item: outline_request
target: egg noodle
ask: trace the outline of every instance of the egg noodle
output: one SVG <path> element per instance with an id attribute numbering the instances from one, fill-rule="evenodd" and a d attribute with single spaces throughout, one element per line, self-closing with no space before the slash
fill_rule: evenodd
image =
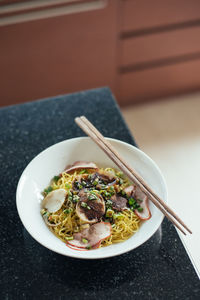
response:
<path id="1" fill-rule="evenodd" d="M 50 187 L 51 191 L 58 189 L 63 189 L 67 190 L 68 195 L 66 198 L 66 200 L 60 209 L 54 213 L 48 215 L 48 224 L 53 224 L 53 226 L 49 226 L 50 230 L 59 238 L 64 242 L 66 242 L 68 238 L 72 237 L 74 233 L 79 232 L 87 225 L 82 221 L 81 221 L 76 212 L 76 204 L 68 200 L 68 197 L 72 188 L 73 190 L 73 183 L 80 174 L 82 172 L 77 170 L 70 174 L 65 172 L 61 173 L 57 181 L 52 180 Z M 131 209 L 128 208 L 117 214 L 115 220 L 114 218 L 111 225 L 112 227 L 112 232 L 110 236 L 106 240 L 102 241 L 100 247 L 110 245 L 116 243 L 122 242 L 130 238 L 139 228 L 141 221 Z M 123 176 L 123 183 L 119 187 L 121 191 L 126 187 L 130 185 L 129 181 Z M 111 168 L 100 169 L 100 171 L 112 172 L 117 175 L 119 172 Z M 92 174 L 96 171 L 88 170 L 86 174 Z M 46 212 L 42 210 L 43 217 Z"/>

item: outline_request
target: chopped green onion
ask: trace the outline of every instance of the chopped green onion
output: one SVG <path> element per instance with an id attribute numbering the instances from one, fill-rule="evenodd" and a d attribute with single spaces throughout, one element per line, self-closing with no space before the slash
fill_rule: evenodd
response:
<path id="1" fill-rule="evenodd" d="M 87 209 L 90 210 L 91 210 L 91 207 L 87 205 Z"/>
<path id="2" fill-rule="evenodd" d="M 107 188 L 107 185 L 101 184 L 101 189 L 103 190 Z"/>
<path id="3" fill-rule="evenodd" d="M 53 189 L 50 185 L 49 187 L 44 190 L 44 191 L 46 194 L 50 193 Z"/>
<path id="4" fill-rule="evenodd" d="M 98 198 L 96 195 L 92 194 L 91 193 L 88 197 L 88 200 L 97 200 Z"/>
<path id="5" fill-rule="evenodd" d="M 71 237 L 65 237 L 65 239 L 69 241 L 69 240 L 73 240 L 74 239 L 71 235 Z"/>
<path id="6" fill-rule="evenodd" d="M 68 200 L 71 201 L 73 200 L 72 196 L 68 196 Z"/>
<path id="7" fill-rule="evenodd" d="M 86 245 L 86 249 L 89 250 L 92 248 L 89 244 L 87 247 Z"/>
<path id="8" fill-rule="evenodd" d="M 111 218 L 113 216 L 114 212 L 113 210 L 109 209 L 107 209 L 106 213 L 106 217 Z"/>
<path id="9" fill-rule="evenodd" d="M 80 171 L 79 174 L 83 174 L 86 173 L 86 170 L 84 169 Z"/>
<path id="10" fill-rule="evenodd" d="M 53 179 L 56 183 L 60 178 L 60 176 L 54 176 Z"/>
<path id="11" fill-rule="evenodd" d="M 69 214 L 71 211 L 71 209 L 66 209 L 63 211 L 65 214 Z"/>
<path id="12" fill-rule="evenodd" d="M 113 202 L 111 200 L 107 200 L 106 202 L 106 206 L 112 206 Z"/>
<path id="13" fill-rule="evenodd" d="M 47 214 L 48 212 L 44 210 L 46 209 L 43 209 L 42 208 L 41 213 L 43 216 Z"/>
<path id="14" fill-rule="evenodd" d="M 91 189 L 90 193 L 97 197 L 96 192 L 95 192 L 92 190 Z M 97 189 L 96 191 L 98 192 Z"/>
<path id="15" fill-rule="evenodd" d="M 143 210 L 143 208 L 141 207 L 139 207 L 137 208 L 138 212 L 142 212 Z"/>
<path id="16" fill-rule="evenodd" d="M 118 172 L 115 174 L 119 177 L 123 177 L 123 173 L 119 171 L 120 172 Z"/>
<path id="17" fill-rule="evenodd" d="M 80 183 L 78 187 L 80 189 L 82 189 L 83 187 Z"/>
<path id="18" fill-rule="evenodd" d="M 87 207 L 87 203 L 85 202 L 81 202 L 81 207 L 87 208 L 85 207 Z"/>
<path id="19" fill-rule="evenodd" d="M 115 219 L 119 218 L 123 218 L 123 215 L 121 213 L 117 213 L 113 215 L 114 220 Z"/>
<path id="20" fill-rule="evenodd" d="M 114 191 L 114 189 L 115 191 L 114 186 L 110 186 L 109 189 L 110 191 Z"/>
<path id="21" fill-rule="evenodd" d="M 119 184 L 122 185 L 123 183 L 123 181 L 120 177 L 119 182 Z"/>
<path id="22" fill-rule="evenodd" d="M 67 189 L 70 189 L 71 187 L 71 185 L 67 183 L 65 185 Z"/>
<path id="23" fill-rule="evenodd" d="M 80 199 L 78 195 L 73 195 L 73 202 L 77 203 L 79 200 Z"/>
<path id="24" fill-rule="evenodd" d="M 106 192 L 105 195 L 107 197 L 111 197 L 111 194 L 108 192 Z"/>
<path id="25" fill-rule="evenodd" d="M 88 243 L 88 240 L 84 238 L 82 238 L 82 242 L 86 244 Z"/>
<path id="26" fill-rule="evenodd" d="M 98 178 L 96 178 L 93 183 L 93 185 L 97 185 L 99 181 Z"/>
<path id="27" fill-rule="evenodd" d="M 130 198 L 128 202 L 130 206 L 134 205 L 136 202 L 134 198 Z"/>

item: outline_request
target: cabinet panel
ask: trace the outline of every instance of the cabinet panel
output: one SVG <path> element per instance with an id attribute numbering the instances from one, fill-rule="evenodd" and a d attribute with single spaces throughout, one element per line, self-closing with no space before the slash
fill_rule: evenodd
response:
<path id="1" fill-rule="evenodd" d="M 156 27 L 185 22 L 200 19 L 200 0 L 149 0 L 122 0 L 122 31 L 130 31 L 139 30 L 151 27 Z"/>
<path id="2" fill-rule="evenodd" d="M 116 38 L 117 34 L 116 29 L 116 1 L 108 1 L 108 5 L 104 8 L 86 12 L 70 14 L 62 16 L 0 27 L 0 80 L 1 84 L 0 91 L 1 98 L 0 103 L 2 105 L 12 104 L 45 97 L 103 86 L 110 86 L 114 91 L 114 83 L 116 72 Z"/>
<path id="3" fill-rule="evenodd" d="M 192 27 L 183 29 L 165 32 L 148 35 L 121 40 L 121 60 L 120 65 L 124 66 L 153 61 L 190 54 L 200 52 L 200 27 Z"/>
<path id="4" fill-rule="evenodd" d="M 136 102 L 140 100 L 144 100 L 157 98 L 190 91 L 199 90 L 200 88 L 200 60 L 194 60 L 178 64 L 155 68 L 143 71 L 132 72 L 128 72 L 120 75 L 119 84 L 119 95 L 120 103 L 124 104 Z"/>

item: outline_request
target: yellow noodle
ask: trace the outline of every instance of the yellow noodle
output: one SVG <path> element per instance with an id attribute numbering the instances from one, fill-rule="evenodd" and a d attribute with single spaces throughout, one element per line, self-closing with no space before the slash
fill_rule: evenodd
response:
<path id="1" fill-rule="evenodd" d="M 51 214 L 50 219 L 53 223 L 58 225 L 50 228 L 53 233 L 60 239 L 65 242 L 67 237 L 72 237 L 75 232 L 79 232 L 83 223 L 79 218 L 76 213 L 75 206 L 71 201 L 66 200 L 60 210 L 55 213 Z M 104 247 L 116 243 L 122 242 L 128 239 L 139 229 L 140 223 L 140 219 L 135 215 L 133 211 L 127 209 L 120 213 L 120 217 L 116 218 L 114 225 L 112 228 L 112 232 L 111 236 L 106 239 L 102 242 L 100 247 Z M 51 186 L 53 190 L 62 188 L 68 191 L 72 188 L 72 183 L 75 179 L 79 173 L 79 171 L 76 171 L 72 174 L 68 174 L 65 172 L 63 172 L 57 182 L 53 181 L 51 182 Z M 129 185 L 130 185 L 129 181 L 124 176 L 123 178 L 124 183 L 120 185 L 120 191 Z M 99 170 L 110 172 L 116 174 L 117 171 L 111 168 L 107 168 L 105 169 L 101 169 Z M 63 211 L 66 209 L 71 209 L 71 212 L 67 214 Z M 89 173 L 93 173 L 90 170 Z"/>

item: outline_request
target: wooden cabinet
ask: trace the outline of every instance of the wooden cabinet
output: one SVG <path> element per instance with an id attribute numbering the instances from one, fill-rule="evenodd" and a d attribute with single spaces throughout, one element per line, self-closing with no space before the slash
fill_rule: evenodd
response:
<path id="1" fill-rule="evenodd" d="M 118 81 L 118 86 L 117 95 L 121 102 L 125 104 L 183 93 L 195 91 L 200 89 L 200 1 L 196 0 L 153 0 L 149 1 L 143 0 L 121 0 L 121 18 L 119 50 Z"/>
<path id="2" fill-rule="evenodd" d="M 117 74 L 116 69 L 116 41 L 117 37 L 116 24 L 117 24 L 116 1 L 102 1 L 68 1 L 66 7 L 70 13 L 66 9 L 66 14 L 55 17 L 43 18 L 27 22 L 21 22 L 0 27 L 0 80 L 1 84 L 0 91 L 0 99 L 1 105 L 6 105 L 47 97 L 103 86 L 110 86 L 113 90 Z"/>
<path id="3" fill-rule="evenodd" d="M 123 32 L 136 31 L 140 31 L 144 30 L 147 31 L 153 28 L 158 28 L 166 26 L 170 27 L 171 26 L 183 24 L 187 23 L 191 23 L 191 21 L 195 21 L 199 20 L 200 14 L 200 0 L 122 0 L 121 12 L 122 10 L 122 22 L 121 29 Z"/>
<path id="4" fill-rule="evenodd" d="M 169 64 L 148 68 L 142 70 L 126 72 L 120 75 L 120 93 L 119 98 L 125 104 L 165 97 L 166 96 L 170 96 L 191 91 L 199 90 L 200 84 L 200 56 L 199 59 L 190 60 L 178 63 Z"/>
<path id="5" fill-rule="evenodd" d="M 0 105 L 6 105 L 88 89 L 104 86 L 110 87 L 121 105 L 168 96 L 180 93 L 200 90 L 200 0 L 192 0 L 79 0 L 35 1 L 5 0 L 0 2 Z"/>
<path id="6" fill-rule="evenodd" d="M 184 28 L 177 30 L 168 31 L 162 32 L 157 32 L 153 34 L 143 35 L 140 36 L 127 38 L 120 41 L 121 53 L 121 60 L 120 65 L 124 67 L 128 66 L 148 63 L 154 61 L 166 61 L 170 59 L 175 59 L 182 56 L 186 57 L 194 53 L 200 53 L 200 26 L 196 26 L 194 27 Z"/>

